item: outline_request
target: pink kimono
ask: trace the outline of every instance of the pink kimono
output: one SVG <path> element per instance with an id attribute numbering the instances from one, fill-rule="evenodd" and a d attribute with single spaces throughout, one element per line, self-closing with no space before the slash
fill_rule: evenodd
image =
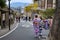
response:
<path id="1" fill-rule="evenodd" d="M 53 19 L 50 19 L 50 28 L 52 28 Z"/>
<path id="2" fill-rule="evenodd" d="M 40 19 L 39 18 L 35 18 L 33 21 L 33 25 L 35 32 L 36 35 L 38 35 L 39 31 L 39 27 Z"/>
<path id="3" fill-rule="evenodd" d="M 50 29 L 52 27 L 53 19 L 49 19 Z"/>

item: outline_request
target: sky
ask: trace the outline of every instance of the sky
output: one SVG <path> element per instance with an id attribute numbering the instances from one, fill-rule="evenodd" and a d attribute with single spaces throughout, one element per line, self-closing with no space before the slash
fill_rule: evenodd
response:
<path id="1" fill-rule="evenodd" d="M 17 2 L 28 3 L 33 3 L 33 0 L 11 0 L 11 3 Z M 8 0 L 7 1 L 6 3 L 8 4 Z"/>

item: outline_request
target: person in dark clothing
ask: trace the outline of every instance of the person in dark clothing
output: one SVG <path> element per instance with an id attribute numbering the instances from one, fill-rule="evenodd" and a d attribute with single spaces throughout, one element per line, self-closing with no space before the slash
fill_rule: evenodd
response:
<path id="1" fill-rule="evenodd" d="M 32 17 L 29 17 L 29 22 L 31 18 Z"/>
<path id="2" fill-rule="evenodd" d="M 3 20 L 3 28 L 5 28 L 5 20 Z"/>
<path id="3" fill-rule="evenodd" d="M 18 22 L 18 17 L 16 17 L 16 22 Z"/>
<path id="4" fill-rule="evenodd" d="M 26 16 L 26 20 L 27 22 L 27 18 Z"/>
<path id="5" fill-rule="evenodd" d="M 19 23 L 20 21 L 20 16 L 19 18 Z"/>

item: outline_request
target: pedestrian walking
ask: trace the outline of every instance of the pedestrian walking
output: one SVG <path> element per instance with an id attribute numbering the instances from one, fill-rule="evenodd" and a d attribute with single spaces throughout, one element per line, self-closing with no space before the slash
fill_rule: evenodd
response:
<path id="1" fill-rule="evenodd" d="M 48 23 L 49 25 L 48 21 L 47 17 L 44 21 L 44 28 L 47 30 L 49 27 Z"/>
<path id="2" fill-rule="evenodd" d="M 42 37 L 42 32 L 44 25 L 44 23 L 42 17 L 39 18 L 41 19 L 40 22 L 39 26 L 40 24 L 39 29 L 39 37 Z"/>
<path id="3" fill-rule="evenodd" d="M 5 20 L 2 20 L 3 24 L 3 28 L 5 28 Z"/>
<path id="4" fill-rule="evenodd" d="M 19 23 L 20 21 L 20 16 L 19 18 Z"/>
<path id="5" fill-rule="evenodd" d="M 52 28 L 53 18 L 51 16 L 48 20 L 50 30 Z"/>
<path id="6" fill-rule="evenodd" d="M 17 23 L 19 18 L 17 17 L 16 17 L 16 21 Z"/>
<path id="7" fill-rule="evenodd" d="M 27 22 L 27 18 L 26 16 L 26 20 Z"/>
<path id="8" fill-rule="evenodd" d="M 39 37 L 39 26 L 40 18 L 38 18 L 38 15 L 35 15 L 35 18 L 33 20 L 33 25 L 35 32 L 35 37 Z"/>
<path id="9" fill-rule="evenodd" d="M 29 17 L 29 22 L 31 19 L 31 17 Z"/>

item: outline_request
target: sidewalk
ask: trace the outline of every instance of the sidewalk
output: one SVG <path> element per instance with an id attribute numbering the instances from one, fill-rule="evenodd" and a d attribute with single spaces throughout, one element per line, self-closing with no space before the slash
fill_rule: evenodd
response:
<path id="1" fill-rule="evenodd" d="M 3 29 L 2 30 L 0 26 L 0 37 L 9 32 L 9 27 Z M 15 20 L 14 24 L 10 25 L 10 28 L 11 30 L 15 28 L 17 23 L 16 22 Z"/>
<path id="2" fill-rule="evenodd" d="M 47 30 L 43 29 L 42 32 L 42 37 L 44 37 L 40 40 L 49 40 L 49 39 L 48 35 L 50 30 Z"/>

